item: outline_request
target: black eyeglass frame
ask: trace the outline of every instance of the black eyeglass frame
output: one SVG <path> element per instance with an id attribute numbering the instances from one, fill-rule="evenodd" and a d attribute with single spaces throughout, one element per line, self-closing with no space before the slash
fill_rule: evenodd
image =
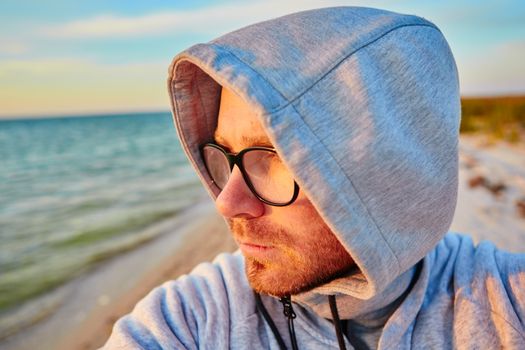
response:
<path id="1" fill-rule="evenodd" d="M 250 190 L 255 196 L 259 200 L 264 203 L 273 206 L 282 207 L 290 205 L 297 199 L 299 191 L 299 186 L 294 179 L 294 192 L 291 199 L 285 203 L 278 203 L 266 200 L 258 194 L 249 177 L 242 163 L 242 158 L 247 152 L 255 150 L 262 150 L 277 154 L 277 152 L 273 148 L 258 146 L 245 148 L 238 153 L 237 154 L 228 152 L 220 146 L 214 143 L 206 143 L 200 146 L 200 153 L 207 171 L 210 177 L 217 187 L 222 190 L 212 177 L 204 156 L 204 149 L 207 147 L 212 147 L 222 152 L 227 158 L 230 168 L 230 175 L 233 170 L 233 166 L 237 165 L 242 175 L 245 182 Z"/>

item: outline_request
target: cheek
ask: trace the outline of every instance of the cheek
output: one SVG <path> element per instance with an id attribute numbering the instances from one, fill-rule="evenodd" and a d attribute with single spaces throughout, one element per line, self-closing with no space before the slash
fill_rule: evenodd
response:
<path id="1" fill-rule="evenodd" d="M 268 207 L 266 210 L 267 217 L 275 224 L 290 230 L 295 230 L 298 232 L 306 230 L 304 229 L 310 230 L 315 228 L 326 227 L 326 225 L 317 211 L 308 199 L 304 196 L 299 195 L 296 201 L 292 205 L 284 207 Z"/>
<path id="2" fill-rule="evenodd" d="M 337 251 L 346 252 L 330 229 L 307 198 L 299 198 L 297 202 L 287 210 L 280 210 L 287 207 L 279 208 L 273 212 L 272 219 L 273 224 L 281 227 L 286 234 L 285 241 L 283 247 L 289 249 L 288 253 L 296 258 L 310 260 L 317 256 Z"/>

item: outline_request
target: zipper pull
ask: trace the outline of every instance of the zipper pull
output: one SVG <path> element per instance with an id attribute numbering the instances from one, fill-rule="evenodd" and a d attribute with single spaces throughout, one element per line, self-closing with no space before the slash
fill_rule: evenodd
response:
<path id="1" fill-rule="evenodd" d="M 288 295 L 283 297 L 280 300 L 283 305 L 283 312 L 285 316 L 286 317 L 290 320 L 291 319 L 295 319 L 296 317 L 296 315 L 293 309 L 290 296 Z"/>
<path id="2" fill-rule="evenodd" d="M 286 295 L 280 299 L 280 301 L 283 305 L 283 312 L 285 316 L 288 320 L 288 328 L 291 342 L 293 350 L 298 350 L 298 346 L 295 331 L 293 320 L 297 317 L 293 309 L 290 295 Z"/>

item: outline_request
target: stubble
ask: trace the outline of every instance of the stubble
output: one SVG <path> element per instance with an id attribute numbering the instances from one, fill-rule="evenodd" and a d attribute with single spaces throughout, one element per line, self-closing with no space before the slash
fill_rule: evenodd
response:
<path id="1" fill-rule="evenodd" d="M 322 222 L 313 222 L 302 226 L 303 231 L 299 232 L 296 228 L 287 229 L 276 225 L 266 220 L 258 218 L 250 220 L 240 219 L 229 219 L 229 225 L 234 237 L 238 242 L 247 240 L 254 243 L 272 247 L 278 251 L 273 260 L 255 258 L 251 256 L 245 256 L 245 268 L 248 280 L 251 286 L 256 292 L 280 297 L 304 292 L 345 274 L 354 266 L 353 260 L 328 227 Z"/>

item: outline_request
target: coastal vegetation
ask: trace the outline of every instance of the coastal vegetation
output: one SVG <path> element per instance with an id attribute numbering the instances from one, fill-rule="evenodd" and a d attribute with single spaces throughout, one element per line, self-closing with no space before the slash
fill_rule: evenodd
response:
<path id="1" fill-rule="evenodd" d="M 492 97 L 462 98 L 461 103 L 462 117 L 460 131 L 461 133 L 476 134 L 482 134 L 487 136 L 487 141 L 491 143 L 502 140 L 512 143 L 519 143 L 525 141 L 525 96 L 506 96 L 504 97 Z"/>

